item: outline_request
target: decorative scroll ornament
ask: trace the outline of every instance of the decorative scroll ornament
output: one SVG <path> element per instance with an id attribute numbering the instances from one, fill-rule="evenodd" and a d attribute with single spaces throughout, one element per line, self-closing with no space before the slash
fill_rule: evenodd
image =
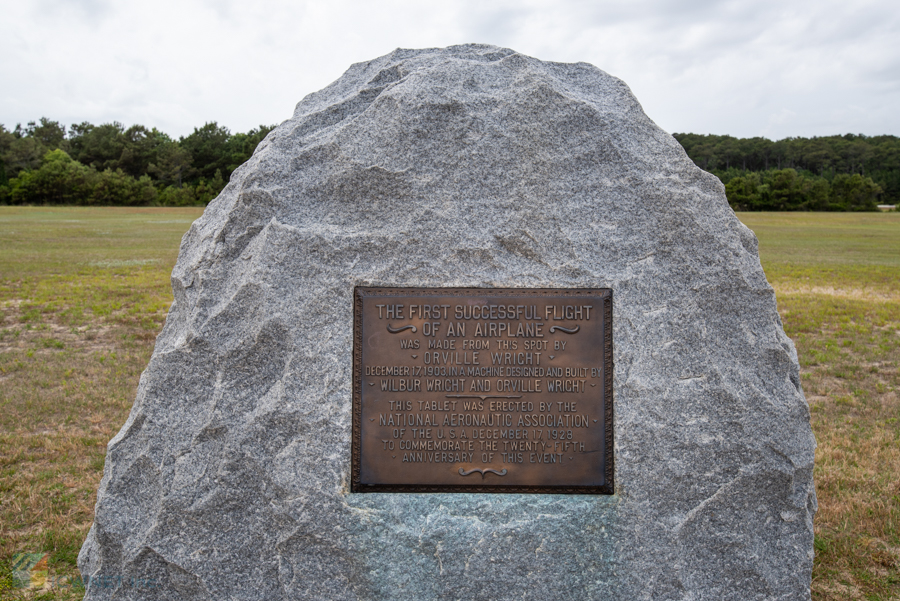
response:
<path id="1" fill-rule="evenodd" d="M 509 472 L 505 468 L 499 471 L 495 469 L 491 468 L 481 469 L 482 468 L 477 468 L 467 471 L 466 472 L 463 467 L 459 469 L 459 474 L 463 476 L 467 476 L 473 473 L 480 473 L 484 480 L 486 473 L 490 472 L 498 475 L 499 476 L 504 476 Z"/>
<path id="2" fill-rule="evenodd" d="M 550 333 L 553 333 L 557 330 L 561 331 L 568 334 L 574 334 L 580 330 L 580 326 L 577 325 L 572 328 L 565 328 L 561 326 L 552 326 L 549 330 Z"/>
<path id="3" fill-rule="evenodd" d="M 410 329 L 412 333 L 416 333 L 417 329 L 415 325 L 410 324 L 398 327 L 399 328 L 394 328 L 388 323 L 387 327 L 388 333 L 398 333 Z"/>

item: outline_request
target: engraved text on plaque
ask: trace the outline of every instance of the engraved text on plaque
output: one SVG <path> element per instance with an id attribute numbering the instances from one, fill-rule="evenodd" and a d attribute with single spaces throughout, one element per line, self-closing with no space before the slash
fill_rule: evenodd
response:
<path id="1" fill-rule="evenodd" d="M 357 288 L 355 292 L 355 331 L 352 464 L 353 491 L 613 493 L 612 372 L 612 295 L 610 289 L 518 289 Z"/>

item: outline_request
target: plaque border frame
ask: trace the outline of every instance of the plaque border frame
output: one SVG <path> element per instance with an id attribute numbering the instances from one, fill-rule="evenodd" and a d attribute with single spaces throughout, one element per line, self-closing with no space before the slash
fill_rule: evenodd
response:
<path id="1" fill-rule="evenodd" d="M 417 287 L 354 286 L 353 329 L 352 404 L 351 469 L 350 492 L 355 493 L 384 492 L 389 493 L 490 493 L 513 494 L 571 494 L 614 495 L 614 430 L 612 288 L 539 288 Z M 362 401 L 362 300 L 367 297 L 394 296 L 403 294 L 423 296 L 455 296 L 459 297 L 482 296 L 520 296 L 524 297 L 557 296 L 588 296 L 601 297 L 604 320 L 604 327 L 602 357 L 604 373 L 604 420 L 606 431 L 604 454 L 604 484 L 600 486 L 522 485 L 467 485 L 361 484 Z"/>

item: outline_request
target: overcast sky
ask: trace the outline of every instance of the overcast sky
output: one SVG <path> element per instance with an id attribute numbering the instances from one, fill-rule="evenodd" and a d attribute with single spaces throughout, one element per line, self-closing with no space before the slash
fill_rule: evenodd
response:
<path id="1" fill-rule="evenodd" d="M 373 59 L 398 47 L 421 48 L 476 42 L 508 47 L 543 60 L 590 63 L 627 82 L 650 117 L 668 131 L 779 138 L 852 133 L 900 135 L 900 3 L 896 0 L 747 0 L 739 2 L 693 0 L 688 2 L 545 0 L 395 1 L 159 0 L 138 2 L 103 0 L 0 0 L 0 122 L 9 127 L 45 116 L 68 125 L 76 122 L 143 124 L 179 137 L 212 120 L 237 132 L 286 120 L 299 100 L 338 78 L 352 63 Z"/>

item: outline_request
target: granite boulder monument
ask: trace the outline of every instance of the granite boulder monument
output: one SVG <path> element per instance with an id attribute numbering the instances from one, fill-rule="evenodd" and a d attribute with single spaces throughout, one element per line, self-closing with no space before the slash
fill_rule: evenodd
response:
<path id="1" fill-rule="evenodd" d="M 174 300 L 129 417 L 109 446 L 93 525 L 78 558 L 89 599 L 716 599 L 808 599 L 813 556 L 814 446 L 794 345 L 785 334 L 758 257 L 757 240 L 728 207 L 720 180 L 694 166 L 673 137 L 651 122 L 625 83 L 588 64 L 549 63 L 492 45 L 465 45 L 441 49 L 403 50 L 353 66 L 336 82 L 300 101 L 292 117 L 273 131 L 184 236 L 172 278 Z"/>

